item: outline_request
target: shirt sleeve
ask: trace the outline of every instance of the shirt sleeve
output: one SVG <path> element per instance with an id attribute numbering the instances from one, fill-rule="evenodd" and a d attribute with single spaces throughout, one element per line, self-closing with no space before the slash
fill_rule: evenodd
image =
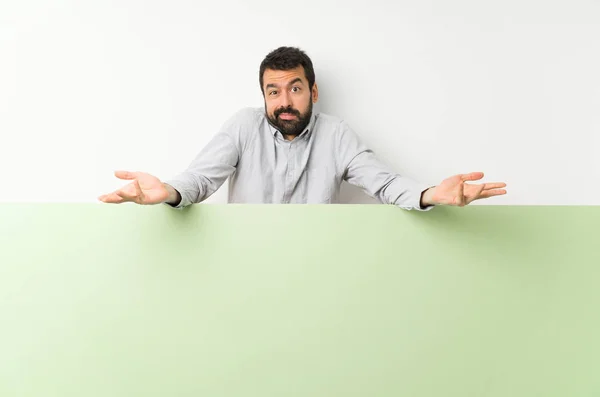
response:
<path id="1" fill-rule="evenodd" d="M 197 155 L 186 170 L 165 182 L 179 192 L 182 200 L 174 207 L 179 208 L 204 201 L 214 193 L 236 169 L 240 154 L 240 140 L 249 121 L 250 114 L 246 111 L 237 113 L 222 126 L 220 130 Z"/>
<path id="2" fill-rule="evenodd" d="M 366 147 L 346 123 L 342 121 L 340 125 L 338 146 L 341 150 L 342 161 L 345 166 L 344 178 L 347 182 L 360 188 L 370 196 L 385 204 L 392 204 L 404 209 L 424 211 L 431 210 L 434 206 L 421 207 L 420 202 L 422 193 L 432 186 L 421 183 L 410 178 L 393 172 L 382 162 L 376 157 L 372 150 Z"/>

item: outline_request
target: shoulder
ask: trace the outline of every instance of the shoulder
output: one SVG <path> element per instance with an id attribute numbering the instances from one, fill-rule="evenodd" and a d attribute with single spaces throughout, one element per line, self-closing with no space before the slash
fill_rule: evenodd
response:
<path id="1" fill-rule="evenodd" d="M 261 122 L 264 117 L 264 111 L 260 108 L 245 107 L 241 109 L 236 112 L 227 120 L 226 125 L 232 126 L 245 127 L 255 127 Z"/>
<path id="2" fill-rule="evenodd" d="M 335 151 L 335 156 L 344 168 L 359 154 L 369 149 L 361 141 L 357 133 L 352 129 L 347 121 L 342 118 L 335 116 L 320 113 L 315 122 L 319 124 L 317 133 L 320 137 L 317 139 L 328 141 Z"/>
<path id="3" fill-rule="evenodd" d="M 337 116 L 323 113 L 317 113 L 315 123 L 316 123 L 315 128 L 320 131 L 320 135 L 324 135 L 339 142 L 351 138 L 355 137 L 355 135 L 348 123 L 343 119 Z"/>
<path id="4" fill-rule="evenodd" d="M 334 132 L 340 129 L 340 127 L 344 122 L 344 120 L 336 116 L 324 113 L 318 113 L 314 116 L 316 117 L 315 122 L 319 129 L 330 132 Z"/>
<path id="5" fill-rule="evenodd" d="M 241 151 L 245 150 L 249 143 L 252 142 L 257 135 L 261 124 L 264 120 L 264 110 L 260 108 L 244 107 L 233 114 L 226 120 L 221 129 L 221 133 L 227 135 L 237 147 Z"/>

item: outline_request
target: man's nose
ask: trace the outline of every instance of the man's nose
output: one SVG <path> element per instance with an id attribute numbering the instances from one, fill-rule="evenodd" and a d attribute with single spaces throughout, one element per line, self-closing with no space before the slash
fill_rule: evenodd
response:
<path id="1" fill-rule="evenodd" d="M 290 92 L 284 92 L 282 96 L 281 94 L 281 107 L 286 108 L 290 106 L 291 104 L 291 99 L 289 93 Z"/>

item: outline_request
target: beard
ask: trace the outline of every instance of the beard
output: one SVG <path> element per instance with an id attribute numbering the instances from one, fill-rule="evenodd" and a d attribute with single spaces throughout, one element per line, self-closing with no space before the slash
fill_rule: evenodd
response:
<path id="1" fill-rule="evenodd" d="M 296 109 L 289 106 L 286 108 L 279 108 L 274 111 L 273 118 L 265 111 L 268 120 L 271 125 L 280 131 L 283 135 L 294 136 L 300 135 L 309 124 L 312 114 L 312 101 L 309 101 L 308 109 L 303 115 Z M 294 115 L 298 118 L 294 120 L 286 120 L 279 117 L 282 114 L 290 114 Z"/>

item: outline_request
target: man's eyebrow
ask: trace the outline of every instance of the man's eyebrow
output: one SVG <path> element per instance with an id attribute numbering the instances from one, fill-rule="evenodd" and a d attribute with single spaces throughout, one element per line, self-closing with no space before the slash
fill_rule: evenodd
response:
<path id="1" fill-rule="evenodd" d="M 288 83 L 288 86 L 298 83 L 304 84 L 301 78 L 298 77 Z M 274 83 L 270 83 L 265 86 L 266 89 L 273 88 L 279 88 L 279 85 L 278 85 Z"/>
<path id="2" fill-rule="evenodd" d="M 289 83 L 288 85 L 292 85 L 299 82 L 302 83 L 303 83 L 301 78 L 298 77 L 296 78 Z"/>

